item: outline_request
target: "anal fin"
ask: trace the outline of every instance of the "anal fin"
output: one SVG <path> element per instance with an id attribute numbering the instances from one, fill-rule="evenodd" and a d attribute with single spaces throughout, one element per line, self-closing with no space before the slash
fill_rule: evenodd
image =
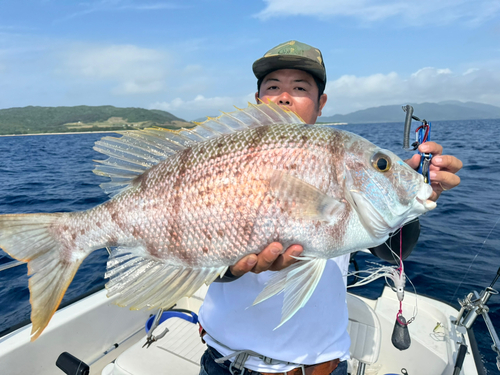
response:
<path id="1" fill-rule="evenodd" d="M 108 296 L 120 294 L 114 302 L 120 306 L 129 306 L 133 310 L 144 308 L 169 308 L 183 297 L 189 297 L 204 284 L 209 284 L 218 276 L 227 270 L 227 266 L 190 268 L 188 267 L 171 265 L 160 260 L 139 256 L 132 256 L 128 254 L 141 254 L 136 249 L 122 248 L 117 248 L 108 262 L 108 269 L 105 277 L 111 280 L 105 285 L 108 290 Z"/>

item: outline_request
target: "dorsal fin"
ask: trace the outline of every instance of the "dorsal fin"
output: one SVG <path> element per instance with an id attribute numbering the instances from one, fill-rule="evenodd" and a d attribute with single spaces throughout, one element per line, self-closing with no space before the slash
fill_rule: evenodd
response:
<path id="1" fill-rule="evenodd" d="M 179 130 L 170 130 L 162 128 L 150 128 L 139 130 L 119 132 L 123 136 L 119 138 L 107 136 L 96 142 L 93 149 L 110 157 L 105 160 L 94 160 L 99 163 L 93 172 L 98 175 L 110 177 L 111 181 L 100 185 L 106 193 L 112 196 L 129 187 L 133 180 L 153 166 L 182 150 L 196 143 L 219 137 L 224 134 L 228 134 L 243 130 L 262 126 L 287 123 L 292 124 L 305 123 L 302 119 L 292 111 L 282 108 L 270 100 L 268 103 L 261 103 L 257 105 L 249 103 L 247 108 L 228 113 L 224 113 L 220 116 L 215 118 L 208 118 L 205 122 L 198 123 L 192 128 L 183 128 Z"/>

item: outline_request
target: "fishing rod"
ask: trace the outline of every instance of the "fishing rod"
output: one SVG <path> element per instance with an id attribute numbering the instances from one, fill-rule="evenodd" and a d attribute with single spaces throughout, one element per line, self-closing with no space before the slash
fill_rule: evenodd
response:
<path id="1" fill-rule="evenodd" d="M 464 327 L 469 330 L 478 317 L 481 315 L 487 327 L 493 343 L 494 344 L 490 347 L 497 353 L 496 362 L 497 367 L 500 372 L 500 340 L 494 326 L 488 313 L 489 309 L 486 304 L 492 295 L 498 295 L 499 293 L 496 289 L 492 288 L 500 277 L 500 266 L 491 284 L 480 293 L 475 290 L 467 295 L 463 300 L 457 300 L 461 306 L 461 309 L 455 321 L 452 322 L 456 325 Z M 465 354 L 462 356 L 458 355 L 453 375 L 459 374 L 461 368 L 464 360 Z M 463 340 L 461 348 L 466 346 Z M 461 351 L 466 351 L 465 349 Z"/>
<path id="2" fill-rule="evenodd" d="M 486 304 L 492 295 L 499 294 L 493 287 L 500 277 L 500 266 L 491 284 L 480 293 L 474 291 L 465 296 L 463 300 L 458 299 L 461 309 L 455 321 L 452 321 L 455 325 L 464 327 L 469 333 L 472 329 L 472 325 L 480 314 L 483 318 L 493 342 L 491 349 L 497 353 L 496 362 L 497 367 L 500 372 L 500 341 L 493 324 L 488 314 L 489 310 Z M 470 271 L 476 259 L 483 249 L 490 236 L 500 221 L 500 216 L 484 240 L 480 248 L 474 257 L 460 283 L 457 287 L 451 299 L 452 302 L 457 293 Z M 464 339 L 462 339 L 459 352 L 457 356 L 455 367 L 453 375 L 458 375 L 463 362 L 467 351 L 467 346 Z M 475 358 L 476 364 L 482 358 Z M 477 344 L 471 343 L 471 347 Z"/>
<path id="3" fill-rule="evenodd" d="M 141 326 L 133 333 L 121 341 L 114 344 L 91 361 L 87 364 L 80 359 L 74 356 L 68 352 L 64 352 L 60 354 L 56 361 L 56 366 L 62 371 L 66 374 L 71 375 L 90 375 L 90 367 L 98 361 L 106 356 L 111 352 L 121 346 L 130 339 L 144 330 L 144 326 Z"/>

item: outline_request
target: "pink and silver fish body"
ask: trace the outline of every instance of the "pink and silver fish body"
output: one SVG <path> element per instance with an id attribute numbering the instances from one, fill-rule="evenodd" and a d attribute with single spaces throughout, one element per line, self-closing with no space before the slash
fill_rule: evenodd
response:
<path id="1" fill-rule="evenodd" d="M 113 196 L 105 203 L 83 212 L 0 216 L 0 247 L 16 259 L 28 262 L 33 323 L 32 340 L 39 336 L 55 311 L 81 262 L 94 250 L 108 246 L 115 248 L 107 264 L 108 296 L 119 294 L 115 303 L 137 309 L 173 306 L 181 297 L 192 295 L 202 284 L 211 282 L 246 255 L 260 252 L 272 241 L 281 242 L 285 248 L 292 244 L 301 244 L 304 248 L 301 261 L 277 273 L 255 302 L 259 302 L 285 289 L 289 295 L 304 295 L 293 303 L 284 303 L 282 325 L 306 302 L 320 278 L 327 259 L 346 253 L 381 244 L 400 226 L 436 206 L 428 200 L 432 190 L 419 175 L 392 153 L 381 149 L 359 136 L 338 129 L 304 124 L 295 114 L 270 103 L 256 105 L 206 121 L 195 128 L 174 133 L 161 129 L 125 132 L 121 138 L 106 137 L 96 143 L 95 149 L 109 156 L 94 171 L 113 180 L 100 186 Z M 299 268 L 302 279 L 298 282 L 286 282 L 289 272 Z"/>

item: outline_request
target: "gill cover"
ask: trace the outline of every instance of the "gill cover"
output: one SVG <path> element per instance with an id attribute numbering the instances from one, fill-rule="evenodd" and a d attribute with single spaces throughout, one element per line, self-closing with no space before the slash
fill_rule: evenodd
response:
<path id="1" fill-rule="evenodd" d="M 352 156 L 347 162 L 345 169 L 345 178 L 346 198 L 354 207 L 362 224 L 374 239 L 383 239 L 400 226 L 432 208 L 428 207 L 423 204 L 431 194 L 432 190 L 423 180 L 422 176 L 412 169 L 391 151 L 381 149 L 374 147 Z"/>

